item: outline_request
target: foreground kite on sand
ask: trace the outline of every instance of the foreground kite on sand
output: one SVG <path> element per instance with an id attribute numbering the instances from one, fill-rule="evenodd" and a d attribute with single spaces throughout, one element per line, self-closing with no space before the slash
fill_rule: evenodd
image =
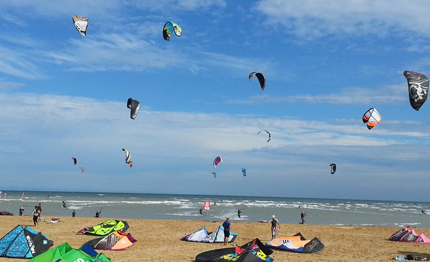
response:
<path id="1" fill-rule="evenodd" d="M 39 255 L 43 253 L 49 249 L 53 245 L 53 241 L 49 240 L 43 233 L 37 232 L 31 228 L 27 226 L 23 227 L 19 225 L 13 229 L 2 238 L 0 240 L 0 257 L 17 258 L 24 258 L 29 259 Z"/>
<path id="2" fill-rule="evenodd" d="M 302 253 L 317 253 L 323 250 L 325 247 L 320 241 L 319 239 L 315 237 L 311 240 L 306 240 L 299 232 L 297 234 L 291 237 L 283 237 L 274 239 L 266 243 L 265 246 L 274 249 Z"/>
<path id="3" fill-rule="evenodd" d="M 273 261 L 274 259 L 270 257 L 273 252 L 270 248 L 264 246 L 258 238 L 257 238 L 239 247 L 226 248 L 207 251 L 199 254 L 196 257 L 196 262 L 215 262 L 230 261 L 253 262 L 260 262 L 264 261 L 269 262 Z"/>

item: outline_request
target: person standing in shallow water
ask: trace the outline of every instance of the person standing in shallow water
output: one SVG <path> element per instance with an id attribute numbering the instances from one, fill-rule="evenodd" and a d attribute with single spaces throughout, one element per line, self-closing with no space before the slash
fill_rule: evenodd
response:
<path id="1" fill-rule="evenodd" d="M 230 227 L 231 225 L 229 217 L 227 217 L 222 226 L 223 226 L 224 230 L 224 244 L 225 246 L 228 242 L 230 234 Z"/>
<path id="2" fill-rule="evenodd" d="M 76 213 L 75 210 L 73 210 L 72 215 L 72 217 L 75 217 Z"/>
<path id="3" fill-rule="evenodd" d="M 280 229 L 280 224 L 276 218 L 274 214 L 271 221 L 269 221 L 271 224 L 272 240 L 276 238 L 277 232 L 277 227 L 279 226 Z"/>
<path id="4" fill-rule="evenodd" d="M 304 224 L 306 221 L 304 218 L 306 215 L 304 211 L 301 211 L 301 220 L 300 224 Z"/>

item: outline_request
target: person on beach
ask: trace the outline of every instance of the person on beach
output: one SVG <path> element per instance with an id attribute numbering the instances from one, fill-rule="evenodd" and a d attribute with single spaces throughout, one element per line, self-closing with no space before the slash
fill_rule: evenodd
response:
<path id="1" fill-rule="evenodd" d="M 302 211 L 301 214 L 301 220 L 300 224 L 304 224 L 306 222 L 304 218 L 306 215 L 304 211 Z"/>
<path id="2" fill-rule="evenodd" d="M 38 220 L 42 220 L 43 218 L 42 214 L 44 209 L 43 208 L 41 203 L 39 203 L 38 207 L 39 215 Z"/>
<path id="3" fill-rule="evenodd" d="M 280 224 L 276 218 L 274 214 L 271 221 L 269 221 L 271 224 L 272 240 L 276 238 L 277 232 L 277 227 L 279 226 L 280 229 Z"/>
<path id="4" fill-rule="evenodd" d="M 97 210 L 95 215 L 96 219 L 97 217 L 98 219 L 101 212 L 101 209 L 100 211 L 98 210 Z"/>
<path id="5" fill-rule="evenodd" d="M 230 227 L 231 225 L 229 217 L 228 216 L 222 225 L 224 229 L 224 244 L 225 246 L 228 242 L 230 234 Z"/>
<path id="6" fill-rule="evenodd" d="M 19 215 L 22 216 L 23 216 L 24 208 L 21 206 L 19 210 Z"/>
<path id="7" fill-rule="evenodd" d="M 73 210 L 72 215 L 72 217 L 75 217 L 76 213 L 75 210 Z"/>
<path id="8" fill-rule="evenodd" d="M 66 203 L 65 201 L 62 201 L 62 206 L 65 210 L 67 208 Z"/>
<path id="9" fill-rule="evenodd" d="M 37 225 L 40 213 L 40 210 L 38 206 L 35 206 L 35 207 L 32 213 L 33 217 L 33 222 L 35 227 Z"/>
<path id="10" fill-rule="evenodd" d="M 239 218 L 241 218 L 241 214 L 242 212 L 239 208 L 237 212 Z"/>

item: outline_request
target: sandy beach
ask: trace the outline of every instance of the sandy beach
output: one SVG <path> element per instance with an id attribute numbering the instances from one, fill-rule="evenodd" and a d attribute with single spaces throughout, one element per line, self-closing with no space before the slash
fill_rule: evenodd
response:
<path id="1" fill-rule="evenodd" d="M 281 224 L 278 236 L 291 236 L 299 232 L 307 239 L 318 237 L 326 247 L 320 254 L 300 254 L 278 251 L 274 251 L 272 257 L 277 261 L 332 261 L 388 261 L 399 255 L 415 254 L 428 257 L 429 245 L 393 242 L 386 240 L 390 235 L 399 229 L 398 227 L 349 226 Z M 194 261 L 197 254 L 209 250 L 223 248 L 222 244 L 193 243 L 181 241 L 180 238 L 202 227 L 206 227 L 209 231 L 213 231 L 223 222 L 201 221 L 153 220 L 126 219 L 130 226 L 128 232 L 139 241 L 128 250 L 120 251 L 102 251 L 115 262 L 124 261 Z M 2 216 L 0 226 L 0 236 L 3 236 L 17 225 L 29 226 L 43 233 L 54 242 L 54 247 L 66 242 L 74 248 L 78 248 L 85 242 L 95 237 L 75 234 L 80 230 L 85 227 L 94 225 L 113 218 L 102 218 L 60 217 L 61 222 L 54 224 L 40 222 L 38 226 L 34 227 L 30 216 Z M 236 243 L 241 245 L 257 237 L 264 243 L 270 240 L 270 225 L 266 223 L 233 222 L 231 231 L 239 234 Z M 424 232 L 428 236 L 428 229 L 415 228 L 418 233 Z M 24 260 L 18 259 L 0 258 L 0 261 Z M 48 220 L 52 217 L 44 217 Z"/>

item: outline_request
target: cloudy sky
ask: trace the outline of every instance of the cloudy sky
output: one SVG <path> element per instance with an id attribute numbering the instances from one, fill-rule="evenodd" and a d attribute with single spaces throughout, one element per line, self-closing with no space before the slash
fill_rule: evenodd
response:
<path id="1" fill-rule="evenodd" d="M 363 0 L 343 2 L 332 0 L 266 0 L 250 1 L 198 0 L 118 0 L 102 1 L 0 0 L 0 21 L 2 32 L 0 39 L 0 190 L 36 190 L 200 194 L 429 201 L 430 108 L 426 103 L 417 113 L 410 105 L 404 69 L 430 74 L 430 7 L 426 0 Z M 364 111 L 376 107 L 383 119 L 377 127 L 369 131 L 361 120 Z M 162 36 L 162 28 L 166 21 L 173 21 L 182 26 L 183 35 L 166 42 Z M 89 25 L 86 38 L 79 34 L 72 24 L 72 15 L 89 17 Z M 133 121 L 125 103 L 131 97 L 141 102 L 141 111 Z M 266 89 L 262 91 L 256 78 L 249 82 L 248 75 L 252 71 L 262 72 L 266 78 Z M 131 150 L 134 167 L 127 166 L 122 148 Z M 218 155 L 224 160 L 217 168 L 213 168 L 212 161 Z M 273 139 L 268 143 L 266 133 L 256 134 L 263 128 L 270 131 Z M 330 175 L 330 163 L 337 163 L 337 173 Z M 242 177 L 241 168 L 246 168 L 248 176 Z M 73 165 L 72 156 L 78 158 L 78 165 Z"/>

